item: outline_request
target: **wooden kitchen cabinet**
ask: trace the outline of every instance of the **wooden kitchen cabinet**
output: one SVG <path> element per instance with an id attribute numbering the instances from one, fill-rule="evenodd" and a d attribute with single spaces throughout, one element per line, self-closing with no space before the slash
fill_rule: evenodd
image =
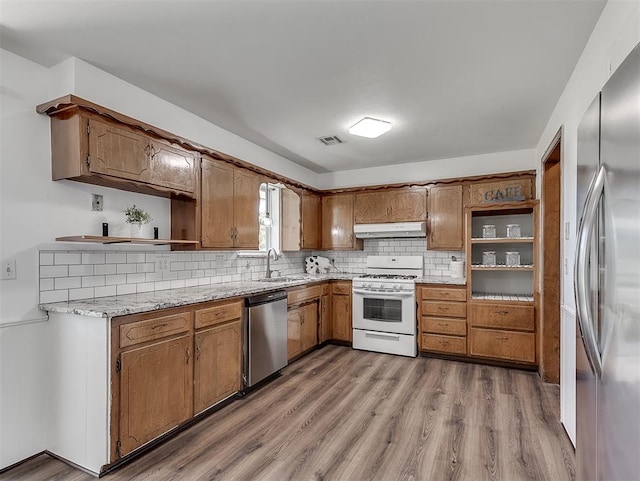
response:
<path id="1" fill-rule="evenodd" d="M 302 202 L 301 215 L 302 234 L 301 245 L 302 249 L 322 249 L 322 200 L 320 196 L 304 189 L 302 193 L 301 204 Z"/>
<path id="2" fill-rule="evenodd" d="M 320 299 L 320 313 L 319 342 L 324 343 L 332 338 L 331 306 L 329 290 L 329 285 L 325 284 L 323 287 L 323 293 Z"/>
<path id="3" fill-rule="evenodd" d="M 434 185 L 429 188 L 429 193 L 428 197 L 429 203 L 428 211 L 429 223 L 427 245 L 427 249 L 432 250 L 463 250 L 464 241 L 463 185 Z"/>
<path id="4" fill-rule="evenodd" d="M 290 360 L 309 350 L 317 345 L 319 337 L 320 305 L 323 288 L 320 284 L 314 286 L 293 288 L 289 290 L 287 296 L 288 300 L 287 323 L 288 338 L 287 345 L 288 359 Z"/>
<path id="5" fill-rule="evenodd" d="M 112 363 L 111 460 L 118 459 L 146 443 L 183 423 L 193 415 L 193 316 L 190 308 L 176 308 L 156 312 L 126 316 L 113 319 L 111 328 L 112 348 Z"/>
<path id="6" fill-rule="evenodd" d="M 420 351 L 454 355 L 467 355 L 467 291 L 465 286 L 446 285 L 423 285 L 418 287 L 418 310 L 420 337 Z"/>
<path id="7" fill-rule="evenodd" d="M 351 282 L 338 282 L 331 285 L 331 306 L 332 328 L 332 338 L 339 341 L 352 342 L 352 307 Z"/>
<path id="8" fill-rule="evenodd" d="M 322 197 L 322 249 L 345 250 L 349 250 L 362 249 L 363 245 L 361 239 L 356 239 L 353 231 L 354 221 L 354 204 L 355 196 L 352 194 L 333 194 Z"/>
<path id="9" fill-rule="evenodd" d="M 258 249 L 259 243 L 259 226 L 258 222 L 259 206 L 259 188 L 263 179 L 258 175 L 244 169 L 238 168 L 225 162 L 203 157 L 202 162 L 202 248 Z"/>
<path id="10" fill-rule="evenodd" d="M 426 200 L 426 188 L 412 188 L 398 189 L 376 192 L 370 192 L 360 193 L 355 195 L 355 223 L 373 223 L 425 221 L 427 217 Z"/>
<path id="11" fill-rule="evenodd" d="M 167 141 L 157 139 L 134 127 L 102 117 L 92 112 L 82 110 L 77 107 L 62 111 L 50 113 L 51 121 L 52 180 L 67 179 L 137 192 L 168 197 L 194 198 L 196 194 L 197 170 L 199 154 L 184 149 Z"/>
<path id="12" fill-rule="evenodd" d="M 235 300 L 230 302 L 224 301 L 218 302 L 198 308 L 195 312 L 195 329 L 194 394 L 194 414 L 201 412 L 240 390 L 242 386 L 242 335 L 243 301 Z"/>

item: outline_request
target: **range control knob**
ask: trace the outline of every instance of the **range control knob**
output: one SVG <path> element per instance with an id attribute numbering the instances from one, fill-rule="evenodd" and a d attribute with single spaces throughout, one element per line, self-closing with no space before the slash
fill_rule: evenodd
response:
<path id="1" fill-rule="evenodd" d="M 402 286 L 399 284 L 394 284 L 393 287 L 393 289 L 398 290 L 400 290 Z"/>

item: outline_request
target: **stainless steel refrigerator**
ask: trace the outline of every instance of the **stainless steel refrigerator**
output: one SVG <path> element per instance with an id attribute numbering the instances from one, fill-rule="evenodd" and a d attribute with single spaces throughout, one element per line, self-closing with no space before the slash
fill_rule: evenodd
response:
<path id="1" fill-rule="evenodd" d="M 578 129 L 578 210 L 579 224 L 574 278 L 578 330 L 576 353 L 576 443 L 577 481 L 640 481 L 640 43 L 613 74 L 586 113 Z"/>

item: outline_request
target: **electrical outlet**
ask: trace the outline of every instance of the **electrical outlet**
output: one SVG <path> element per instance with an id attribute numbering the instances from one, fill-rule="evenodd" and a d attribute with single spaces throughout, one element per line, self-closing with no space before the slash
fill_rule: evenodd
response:
<path id="1" fill-rule="evenodd" d="M 13 280 L 17 278 L 16 263 L 15 259 L 11 259 L 3 262 L 2 267 L 2 271 L 1 280 Z"/>
<path id="2" fill-rule="evenodd" d="M 92 211 L 103 211 L 103 196 L 99 194 L 92 194 Z"/>
<path id="3" fill-rule="evenodd" d="M 155 273 L 162 273 L 164 279 L 165 274 L 170 272 L 170 254 L 157 254 L 155 258 Z"/>

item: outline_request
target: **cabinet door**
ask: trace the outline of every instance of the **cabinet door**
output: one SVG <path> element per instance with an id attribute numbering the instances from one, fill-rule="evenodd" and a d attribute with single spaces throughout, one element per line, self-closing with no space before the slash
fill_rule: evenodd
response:
<path id="1" fill-rule="evenodd" d="M 91 119 L 89 119 L 89 138 L 90 172 L 149 183 L 152 177 L 151 164 L 150 165 L 151 148 L 149 139 L 142 135 L 137 134 L 127 129 L 114 126 L 110 124 Z"/>
<path id="2" fill-rule="evenodd" d="M 193 370 L 191 362 L 191 336 L 184 336 L 121 353 L 120 396 L 120 417 L 119 421 L 120 441 L 120 455 L 124 456 L 138 447 L 172 429 L 191 417 L 193 410 Z"/>
<path id="3" fill-rule="evenodd" d="M 321 197 L 303 190 L 302 197 L 302 249 L 321 249 L 322 215 L 322 206 Z"/>
<path id="4" fill-rule="evenodd" d="M 242 322 L 238 320 L 198 332 L 195 336 L 194 414 L 196 414 L 215 404 L 219 401 L 239 391 L 241 386 L 242 338 Z"/>
<path id="5" fill-rule="evenodd" d="M 289 360 L 300 354 L 302 351 L 302 340 L 301 338 L 302 334 L 303 312 L 303 308 L 295 308 L 287 311 L 287 354 Z"/>
<path id="6" fill-rule="evenodd" d="M 296 193 L 289 189 L 285 188 L 281 190 L 281 247 L 283 251 L 299 251 L 301 247 L 301 204 L 300 197 Z"/>
<path id="7" fill-rule="evenodd" d="M 155 141 L 151 141 L 151 149 L 152 181 L 154 184 L 186 192 L 193 193 L 195 189 L 196 177 L 196 157 L 194 154 L 182 149 L 163 142 Z"/>
<path id="8" fill-rule="evenodd" d="M 331 299 L 332 303 L 331 307 L 332 319 L 332 333 L 333 339 L 352 342 L 352 341 L 351 296 L 347 295 L 337 295 L 333 294 Z"/>
<path id="9" fill-rule="evenodd" d="M 203 158 L 202 165 L 202 246 L 216 248 L 233 247 L 233 233 L 234 221 L 233 217 L 234 201 L 234 167 L 226 163 Z"/>
<path id="10" fill-rule="evenodd" d="M 319 342 L 321 343 L 326 341 L 332 338 L 331 328 L 330 305 L 330 299 L 329 295 L 322 295 L 320 299 L 320 324 L 319 335 L 320 337 Z"/>
<path id="11" fill-rule="evenodd" d="M 331 195 L 323 197 L 322 202 L 322 247 L 325 249 L 353 249 L 358 245 L 353 233 L 354 215 L 354 195 L 350 194 L 342 194 L 338 195 Z"/>
<path id="12" fill-rule="evenodd" d="M 315 302 L 308 304 L 303 307 L 303 321 L 301 333 L 301 348 L 302 352 L 312 348 L 318 344 L 318 318 L 319 304 L 316 300 Z"/>
<path id="13" fill-rule="evenodd" d="M 260 186 L 262 179 L 256 174 L 250 171 L 243 169 L 235 169 L 234 178 L 234 206 L 235 232 L 234 247 L 244 249 L 258 249 L 259 245 L 259 204 L 260 200 L 259 193 Z"/>
<path id="14" fill-rule="evenodd" d="M 426 196 L 426 188 L 420 189 L 406 189 L 394 191 L 388 192 L 389 222 L 412 222 L 423 221 L 427 219 Z"/>
<path id="15" fill-rule="evenodd" d="M 355 223 L 379 223 L 390 222 L 390 197 L 389 192 L 376 192 L 362 193 L 354 195 L 355 201 Z"/>
<path id="16" fill-rule="evenodd" d="M 463 202 L 462 198 L 463 194 L 463 187 L 460 185 L 452 186 L 434 186 L 429 189 L 429 235 L 427 244 L 427 248 L 431 250 L 461 250 L 463 247 Z"/>

